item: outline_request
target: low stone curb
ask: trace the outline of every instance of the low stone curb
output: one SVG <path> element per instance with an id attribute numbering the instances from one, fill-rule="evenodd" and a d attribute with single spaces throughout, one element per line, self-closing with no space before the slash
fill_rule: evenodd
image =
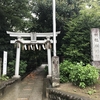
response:
<path id="1" fill-rule="evenodd" d="M 11 78 L 13 79 L 10 79 L 6 81 L 4 81 L 4 82 L 0 84 L 0 95 L 1 97 L 4 93 L 4 91 L 7 86 L 12 84 L 16 82 L 17 81 L 19 80 L 15 78 Z"/>

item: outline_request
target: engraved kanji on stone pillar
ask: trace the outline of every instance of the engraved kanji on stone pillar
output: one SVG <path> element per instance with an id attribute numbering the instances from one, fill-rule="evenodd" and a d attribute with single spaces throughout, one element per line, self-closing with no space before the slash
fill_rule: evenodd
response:
<path id="1" fill-rule="evenodd" d="M 57 56 L 53 56 L 52 59 L 52 86 L 55 87 L 60 85 L 59 70 L 59 57 Z"/>

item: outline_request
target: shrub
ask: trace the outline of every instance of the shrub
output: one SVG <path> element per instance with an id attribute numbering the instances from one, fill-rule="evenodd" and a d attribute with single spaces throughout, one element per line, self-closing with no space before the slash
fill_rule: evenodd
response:
<path id="1" fill-rule="evenodd" d="M 0 76 L 0 80 L 3 81 L 5 81 L 9 79 L 9 77 L 5 75 L 1 75 L 3 76 Z"/>
<path id="2" fill-rule="evenodd" d="M 92 85 L 96 83 L 99 76 L 99 74 L 96 68 L 92 66 L 89 64 L 85 66 L 80 65 L 82 64 L 78 64 L 74 66 L 77 66 L 76 69 L 71 71 L 70 74 L 69 78 L 71 81 L 72 82 L 76 85 L 81 86 L 79 87 L 83 87 L 83 83 L 85 88 L 85 86 L 89 86 Z"/>
<path id="3" fill-rule="evenodd" d="M 12 60 L 12 61 L 8 63 L 8 76 L 10 76 L 10 77 L 14 75 L 15 71 L 15 60 Z M 20 62 L 19 74 L 21 75 L 25 74 L 27 65 L 27 62 L 22 60 Z"/>
<path id="4" fill-rule="evenodd" d="M 97 71 L 96 67 L 89 65 L 91 64 L 84 65 L 81 61 L 80 63 L 76 63 L 72 64 L 71 62 L 65 61 L 64 62 L 60 64 L 60 68 L 61 76 L 60 74 L 61 80 L 61 82 L 65 82 L 67 81 L 63 81 L 63 80 L 67 80 L 66 79 L 70 81 L 75 85 L 77 85 L 82 88 L 86 88 L 84 87 L 89 86 L 95 84 L 97 81 L 99 76 L 98 69 Z M 62 77 L 65 79 L 62 80 Z"/>
<path id="5" fill-rule="evenodd" d="M 63 75 L 60 75 L 60 82 L 63 83 L 64 83 L 69 81 L 67 77 Z"/>
<path id="6" fill-rule="evenodd" d="M 73 68 L 74 67 L 72 63 L 66 60 L 64 60 L 63 63 L 60 64 L 60 81 L 61 83 L 69 81 L 69 77 L 70 73 Z"/>
<path id="7" fill-rule="evenodd" d="M 44 70 L 47 75 L 48 73 L 48 65 L 47 67 L 46 65 Z"/>

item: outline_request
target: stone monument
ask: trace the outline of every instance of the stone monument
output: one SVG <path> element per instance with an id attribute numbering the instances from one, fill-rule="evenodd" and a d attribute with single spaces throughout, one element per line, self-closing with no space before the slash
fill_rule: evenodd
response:
<path id="1" fill-rule="evenodd" d="M 91 31 L 91 53 L 92 65 L 98 68 L 100 68 L 100 32 L 99 28 L 92 28 Z"/>
<path id="2" fill-rule="evenodd" d="M 57 56 L 53 56 L 52 59 L 52 86 L 55 87 L 59 86 L 60 84 L 59 71 L 59 57 Z"/>

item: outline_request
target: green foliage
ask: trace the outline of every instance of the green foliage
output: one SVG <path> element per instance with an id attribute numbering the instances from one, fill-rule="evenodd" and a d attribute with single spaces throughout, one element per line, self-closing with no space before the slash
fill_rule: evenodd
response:
<path id="1" fill-rule="evenodd" d="M 20 64 L 19 74 L 21 75 L 25 74 L 27 65 L 27 62 L 26 61 L 22 61 L 21 59 Z"/>
<path id="2" fill-rule="evenodd" d="M 79 87 L 84 88 L 87 86 L 89 86 L 95 84 L 97 82 L 99 75 L 99 74 L 96 68 L 90 65 L 91 64 L 84 65 L 82 62 L 78 63 L 74 63 L 74 64 L 70 62 L 65 60 L 64 62 L 60 64 L 60 72 L 61 76 L 60 74 L 61 80 L 61 82 L 67 82 L 62 80 L 68 80 L 71 81 L 74 85 L 78 85 Z M 63 76 L 63 79 L 62 78 Z"/>
<path id="3" fill-rule="evenodd" d="M 9 79 L 9 77 L 5 75 L 1 75 L 3 76 L 0 76 L 0 80 L 3 81 L 5 81 Z"/>
<path id="4" fill-rule="evenodd" d="M 0 0 L 0 20 L 1 18 L 0 23 L 0 30 L 11 30 L 16 31 L 16 28 L 18 30 L 22 28 L 20 28 L 22 25 L 23 21 L 26 21 L 22 19 L 27 18 L 29 18 L 30 14 L 30 8 L 29 1 L 27 0 Z"/>
<path id="5" fill-rule="evenodd" d="M 88 90 L 87 94 L 92 95 L 94 93 L 96 93 L 96 90 L 91 88 L 91 89 Z"/>
<path id="6" fill-rule="evenodd" d="M 79 87 L 84 88 L 86 87 L 86 84 L 84 82 L 80 82 L 79 85 Z"/>
<path id="7" fill-rule="evenodd" d="M 91 95 L 92 95 L 92 91 L 88 91 L 88 94 Z"/>
<path id="8" fill-rule="evenodd" d="M 48 66 L 45 66 L 45 73 L 48 73 Z"/>
<path id="9" fill-rule="evenodd" d="M 61 82 L 65 82 L 69 80 L 69 77 L 70 73 L 74 66 L 72 63 L 66 60 L 64 60 L 63 63 L 60 64 L 60 80 Z"/>
<path id="10" fill-rule="evenodd" d="M 1 18 L 0 23 L 0 56 L 2 59 L 3 55 L 3 51 L 7 51 L 8 53 L 8 62 L 13 59 L 15 58 L 14 55 L 15 53 L 14 46 L 10 44 L 10 39 L 9 35 L 7 35 L 6 31 L 26 31 L 24 30 L 29 28 L 29 25 L 25 25 L 29 23 L 29 22 L 24 19 L 30 19 L 31 15 L 30 11 L 31 5 L 28 3 L 31 1 L 27 0 L 0 0 L 0 20 Z"/>
<path id="11" fill-rule="evenodd" d="M 79 6 L 80 8 L 79 15 L 75 15 L 74 17 L 70 18 L 68 22 L 66 21 L 64 26 L 63 27 L 65 34 L 63 38 L 61 49 L 60 49 L 62 53 L 63 56 L 64 54 L 64 58 L 69 60 L 73 62 L 75 61 L 79 62 L 80 60 L 86 63 L 90 63 L 91 59 L 91 55 L 90 38 L 90 29 L 96 27 L 100 27 L 100 19 L 99 21 L 100 15 L 99 13 L 100 9 L 99 2 L 91 0 L 87 1 L 84 1 L 86 2 L 80 4 Z M 89 9 L 89 5 L 90 3 L 90 7 Z"/>
<path id="12" fill-rule="evenodd" d="M 8 63 L 8 76 L 10 76 L 10 77 L 14 75 L 15 71 L 15 60 L 12 60 L 12 61 Z M 22 61 L 21 59 L 20 64 L 19 74 L 21 75 L 25 74 L 27 65 L 27 62 L 26 61 Z"/>
<path id="13" fill-rule="evenodd" d="M 27 60 L 27 66 L 28 64 L 27 68 L 27 72 L 34 71 L 32 70 L 37 69 L 35 68 L 39 66 L 44 62 L 46 62 L 46 56 L 47 58 L 46 53 L 46 49 L 45 51 L 43 50 L 39 51 L 39 50 L 34 51 L 32 50 L 28 51 L 24 50 L 26 51 L 22 51 L 21 55 L 21 59 L 25 61 Z M 27 55 L 27 56 L 26 57 L 26 55 Z"/>
<path id="14" fill-rule="evenodd" d="M 12 61 L 8 63 L 8 76 L 10 76 L 10 77 L 14 75 L 15 71 L 15 60 L 12 60 Z"/>
<path id="15" fill-rule="evenodd" d="M 58 50 L 60 55 L 67 59 L 71 61 L 78 61 L 82 60 L 84 62 L 89 63 L 90 61 L 91 56 L 90 51 L 90 28 L 93 27 L 100 27 L 100 22 L 99 17 L 100 19 L 100 13 L 99 15 L 100 7 L 97 5 L 100 3 L 93 2 L 93 6 L 92 4 L 90 1 L 95 1 L 93 0 L 56 0 L 56 25 L 57 25 L 56 29 L 57 31 L 61 30 L 61 34 L 57 37 L 57 52 L 58 54 Z M 16 31 L 35 32 L 47 32 L 52 31 L 52 1 L 50 0 L 5 0 L 1 0 L 0 3 L 0 25 L 0 57 L 2 57 L 2 51 L 4 50 L 8 51 L 8 54 L 12 59 L 15 58 L 13 54 L 15 54 L 14 50 L 13 49 L 13 45 L 11 46 L 9 42 L 10 40 L 11 39 L 7 37 L 6 40 L 4 36 L 6 34 L 5 30 Z M 26 51 L 23 53 L 21 55 L 22 60 L 28 61 L 27 62 L 28 66 L 27 70 L 29 70 L 35 68 L 43 62 L 43 58 L 44 60 L 46 55 L 47 54 L 39 52 L 35 51 L 36 52 Z M 88 5 L 92 5 L 93 7 L 93 9 L 86 9 L 86 2 Z M 31 14 L 33 13 L 36 17 L 32 17 Z M 1 33 L 5 33 L 3 34 L 1 34 Z M 34 64 L 32 63 L 33 61 L 34 63 Z"/>
<path id="16" fill-rule="evenodd" d="M 61 51 L 66 59 L 68 59 L 73 62 L 76 62 L 74 61 L 79 62 L 81 60 L 86 63 L 89 63 L 90 61 L 89 57 L 90 58 L 91 58 L 90 49 L 90 27 L 86 26 L 84 22 L 86 19 L 82 19 L 79 17 L 78 19 L 78 17 L 74 19 L 70 19 L 72 20 L 68 22 L 67 25 L 65 25 L 66 34 L 65 35 L 63 38 L 63 43 L 61 49 Z"/>
<path id="17" fill-rule="evenodd" d="M 83 87 L 92 85 L 96 83 L 99 76 L 99 74 L 95 67 L 94 67 L 90 65 L 89 64 L 85 66 L 78 64 L 76 66 L 76 71 L 75 69 L 71 72 L 69 77 L 72 82 L 76 85 L 79 85 L 80 87 L 84 86 Z"/>
<path id="18" fill-rule="evenodd" d="M 67 77 L 63 75 L 60 75 L 60 82 L 63 83 L 64 83 L 69 81 Z"/>
<path id="19" fill-rule="evenodd" d="M 34 20 L 33 20 L 33 24 L 32 29 L 33 30 L 41 32 L 48 32 L 52 31 L 52 24 L 53 26 L 52 21 L 52 1 L 50 0 L 32 0 L 34 1 L 33 4 L 33 11 L 32 11 L 36 16 L 36 18 L 32 18 L 37 20 L 35 20 L 36 21 L 36 25 L 34 25 Z M 78 13 L 79 11 L 78 6 L 79 2 L 75 2 L 78 0 L 75 0 L 70 3 L 69 0 L 68 1 L 66 0 L 56 0 L 56 17 L 57 15 L 56 20 L 56 24 L 57 22 L 56 27 L 57 25 L 56 29 L 57 31 L 61 30 L 62 27 L 66 21 L 68 21 L 69 18 L 73 16 L 73 15 Z M 36 26 L 38 27 L 35 27 Z"/>

